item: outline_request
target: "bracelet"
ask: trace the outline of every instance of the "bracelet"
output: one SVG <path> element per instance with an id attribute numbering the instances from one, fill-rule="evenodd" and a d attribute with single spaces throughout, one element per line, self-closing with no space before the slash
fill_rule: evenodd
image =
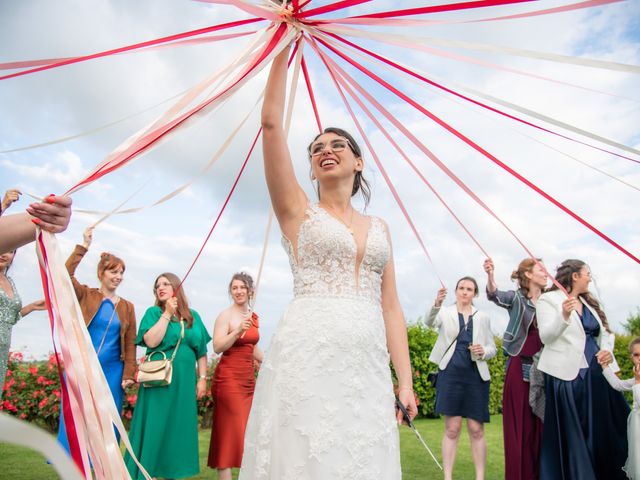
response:
<path id="1" fill-rule="evenodd" d="M 201 379 L 205 379 L 206 381 L 207 377 L 206 375 L 200 375 L 199 378 Z"/>

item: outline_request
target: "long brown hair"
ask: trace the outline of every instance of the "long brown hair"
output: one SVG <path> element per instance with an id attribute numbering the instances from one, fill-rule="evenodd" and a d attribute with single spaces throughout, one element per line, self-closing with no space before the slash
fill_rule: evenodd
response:
<path id="1" fill-rule="evenodd" d="M 191 328 L 193 321 L 193 316 L 190 311 L 188 301 L 181 284 L 180 278 L 176 275 L 170 272 L 166 272 L 159 275 L 155 280 L 153 289 L 155 298 L 156 298 L 155 305 L 161 307 L 159 308 L 164 309 L 164 301 L 159 301 L 156 291 L 156 286 L 159 278 L 164 277 L 167 279 L 172 286 L 174 291 L 174 295 L 178 300 L 176 314 L 179 319 L 187 321 L 187 327 Z"/>
<path id="2" fill-rule="evenodd" d="M 585 262 L 577 259 L 568 259 L 564 261 L 557 267 L 555 279 L 560 284 L 570 293 L 571 293 L 573 286 L 573 280 L 572 275 L 575 273 L 579 273 L 582 268 L 587 265 Z M 590 292 L 587 292 L 577 295 L 581 298 L 591 307 L 596 311 L 603 325 L 608 332 L 611 332 L 605 312 L 601 308 L 600 304 Z M 550 287 L 549 291 L 558 290 L 558 286 L 554 284 Z"/>
<path id="3" fill-rule="evenodd" d="M 525 274 L 528 272 L 532 272 L 534 267 L 538 262 L 542 262 L 541 258 L 533 259 L 535 258 L 526 258 L 521 261 L 516 270 L 513 271 L 511 275 L 511 279 L 516 281 L 520 289 L 524 290 L 528 299 L 530 293 L 529 286 L 530 280 Z M 546 291 L 543 287 L 542 292 Z"/>

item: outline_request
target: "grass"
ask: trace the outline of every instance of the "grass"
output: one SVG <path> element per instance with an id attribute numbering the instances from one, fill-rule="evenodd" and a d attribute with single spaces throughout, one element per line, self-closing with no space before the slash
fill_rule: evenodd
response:
<path id="1" fill-rule="evenodd" d="M 26 480 L 55 479 L 59 477 L 41 455 L 31 450 L 8 443 L 0 443 L 0 477 L 9 479 Z M 441 478 L 442 474 L 412 431 L 403 426 L 400 432 L 403 480 L 417 480 Z M 486 478 L 490 480 L 504 479 L 504 465 L 502 435 L 502 416 L 493 416 L 491 422 L 485 426 L 485 434 L 488 448 Z M 442 419 L 422 419 L 415 422 L 417 428 L 440 462 L 441 460 L 440 447 L 444 424 Z M 460 440 L 454 475 L 456 479 L 474 479 L 474 471 L 470 451 L 468 436 L 464 430 Z M 210 435 L 210 430 L 202 430 L 199 435 L 201 473 L 191 479 L 217 479 L 216 473 L 206 466 Z M 237 479 L 237 471 L 234 471 L 234 480 Z"/>

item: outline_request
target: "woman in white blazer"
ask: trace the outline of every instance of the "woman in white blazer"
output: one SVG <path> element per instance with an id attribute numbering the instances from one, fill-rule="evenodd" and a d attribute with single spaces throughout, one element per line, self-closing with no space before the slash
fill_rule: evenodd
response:
<path id="1" fill-rule="evenodd" d="M 544 345 L 537 368 L 545 374 L 545 415 L 540 472 L 541 480 L 569 480 L 626 479 L 621 469 L 625 462 L 627 449 L 626 424 L 629 408 L 621 394 L 610 388 L 603 376 L 601 365 L 611 362 L 614 336 L 609 329 L 606 316 L 597 300 L 589 293 L 590 269 L 583 261 L 570 259 L 563 262 L 557 269 L 556 281 L 568 291 L 568 297 L 555 285 L 537 300 L 536 313 L 541 340 Z"/>
<path id="2" fill-rule="evenodd" d="M 447 292 L 444 288 L 439 291 L 434 304 L 427 319 L 427 325 L 438 330 L 438 338 L 428 360 L 439 365 L 438 378 L 436 384 L 436 412 L 445 416 L 445 429 L 442 444 L 444 480 L 451 480 L 463 417 L 467 417 L 467 425 L 477 480 L 484 479 L 486 459 L 486 444 L 483 424 L 489 421 L 489 395 L 490 373 L 486 361 L 496 355 L 496 348 L 488 316 L 474 308 L 472 301 L 478 294 L 478 283 L 471 277 L 464 277 L 456 283 L 456 303 L 448 307 L 440 308 Z"/>

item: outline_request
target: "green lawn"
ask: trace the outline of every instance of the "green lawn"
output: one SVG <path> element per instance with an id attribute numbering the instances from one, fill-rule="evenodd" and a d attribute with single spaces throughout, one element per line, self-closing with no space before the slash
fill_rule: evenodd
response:
<path id="1" fill-rule="evenodd" d="M 14 480 L 37 480 L 58 478 L 53 470 L 40 455 L 30 450 L 7 443 L 0 443 L 0 477 Z M 436 479 L 441 477 L 440 471 L 413 433 L 408 427 L 401 427 L 401 449 L 403 473 L 403 480 L 413 480 Z M 504 467 L 501 416 L 493 416 L 491 423 L 486 425 L 486 435 L 488 446 L 488 462 L 486 476 L 487 480 L 496 480 L 504 478 Z M 416 420 L 416 426 L 436 456 L 441 462 L 440 445 L 443 429 L 443 419 Z M 468 437 L 464 429 L 460 442 L 454 475 L 456 479 L 474 479 L 474 472 L 470 452 Z M 201 473 L 192 479 L 217 479 L 216 473 L 205 466 L 208 452 L 210 431 L 200 431 L 200 451 Z M 238 472 L 234 472 L 235 480 Z"/>

